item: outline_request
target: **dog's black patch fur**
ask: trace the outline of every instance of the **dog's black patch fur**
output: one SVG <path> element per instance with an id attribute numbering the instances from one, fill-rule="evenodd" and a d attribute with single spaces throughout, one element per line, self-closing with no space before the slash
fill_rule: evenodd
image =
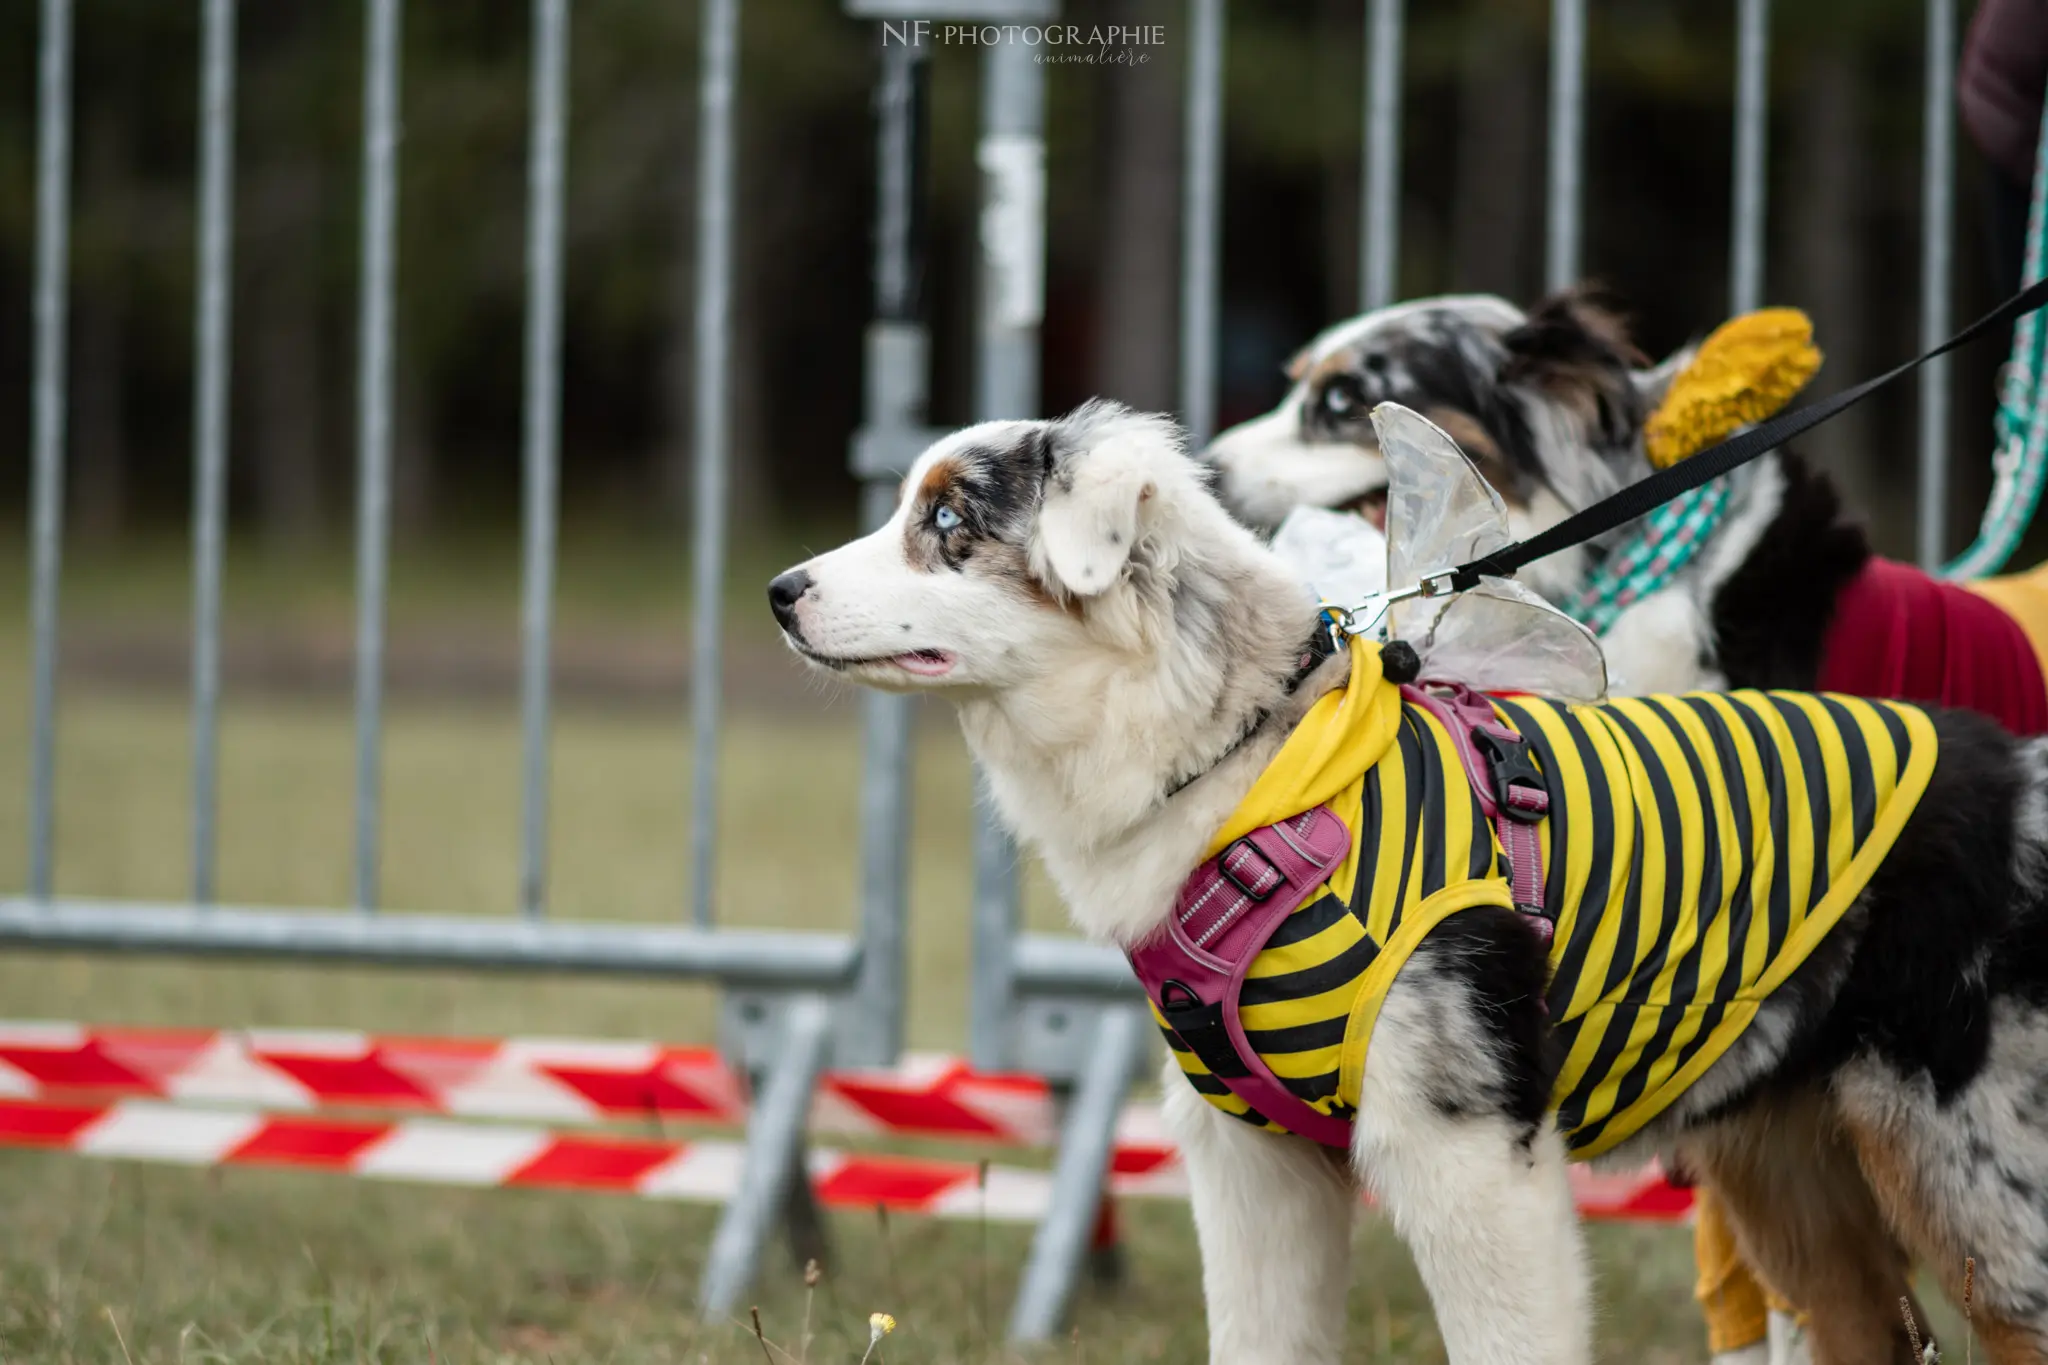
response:
<path id="1" fill-rule="evenodd" d="M 1992 721 L 1967 711 L 1933 711 L 1939 759 L 1926 791 L 1852 913 L 1773 996 L 1773 1007 L 1789 1010 L 1796 1027 L 1783 1061 L 1701 1117 L 1711 1119 L 1738 1109 L 1761 1090 L 1799 1087 L 1821 1080 L 1858 1055 L 1876 1056 L 1903 1078 L 1926 1078 L 1938 1103 L 1956 1095 L 1980 1073 L 1988 1055 L 1993 1001 L 2004 998 L 2039 1004 L 2048 1000 L 2048 927 L 2043 899 L 2020 879 L 2015 820 L 2025 784 L 2016 742 Z"/>
<path id="2" fill-rule="evenodd" d="M 1403 969 L 1454 985 L 1460 995 L 1482 1011 L 1494 1045 L 1489 1065 L 1473 1066 L 1478 1059 L 1458 1059 L 1439 1068 L 1431 1102 L 1439 1112 L 1451 1117 L 1493 1113 L 1509 1120 L 1527 1144 L 1545 1121 L 1552 1086 L 1561 1064 L 1543 997 L 1549 976 L 1546 946 L 1520 912 L 1486 905 L 1450 915 L 1425 937 Z"/>
<path id="3" fill-rule="evenodd" d="M 1809 1068 L 1828 1071 L 1860 1051 L 1874 1052 L 1902 1076 L 1926 1076 L 1942 1102 L 1967 1085 L 1984 1063 L 1989 1043 L 1991 1001 L 2006 994 L 2035 999 L 2048 984 L 2038 953 L 2007 955 L 2000 947 L 2041 937 L 2041 904 L 2016 878 L 2015 815 L 2023 784 L 2014 742 L 1995 723 L 1969 712 L 1936 712 L 1939 758 L 1927 791 L 1862 898 L 1866 919 L 1842 986 L 1804 1051 Z"/>
<path id="4" fill-rule="evenodd" d="M 1053 464 L 1049 453 L 985 448 L 973 450 L 957 458 L 960 471 L 957 482 L 963 494 L 963 513 L 984 534 L 1014 533 L 1028 522 L 1041 498 L 1046 472 Z M 1053 443 L 1049 435 L 1034 432 L 1029 439 L 1049 452 Z"/>
<path id="5" fill-rule="evenodd" d="M 1720 584 L 1710 608 L 1718 667 L 1733 687 L 1812 689 L 1818 678 L 1822 647 L 1841 589 L 1863 569 L 1873 553 L 1863 528 L 1847 517 L 1833 483 L 1790 451 L 1775 455 L 1784 480 L 1780 508 L 1743 563 Z"/>
<path id="6" fill-rule="evenodd" d="M 1305 437 L 1323 441 L 1349 441 L 1367 446 L 1375 442 L 1368 414 L 1380 402 L 1394 402 L 1419 411 L 1448 408 L 1467 414 L 1489 434 L 1526 493 L 1528 485 L 1541 481 L 1543 473 L 1532 431 L 1520 410 L 1492 378 L 1511 358 L 1500 342 L 1452 311 L 1431 309 L 1419 315 L 1401 336 L 1361 344 L 1349 357 L 1346 366 L 1317 377 L 1304 403 L 1302 422 Z M 1342 414 L 1330 410 L 1332 388 L 1343 389 L 1346 403 Z"/>
<path id="7" fill-rule="evenodd" d="M 1035 433 L 1029 438 L 1042 450 L 974 446 L 960 450 L 936 467 L 919 492 L 910 530 L 912 561 L 960 572 L 990 546 L 1021 542 L 1042 495 L 1045 481 L 1053 469 L 1053 441 L 1049 434 Z M 948 530 L 941 530 L 933 519 L 941 505 L 959 514 L 960 523 Z"/>
<path id="8" fill-rule="evenodd" d="M 1621 308 L 1612 295 L 1596 286 L 1581 286 L 1546 298 L 1531 311 L 1526 322 L 1503 337 L 1509 359 L 1496 376 L 1502 384 L 1569 390 L 1576 399 L 1592 404 L 1594 417 L 1589 434 L 1604 448 L 1618 450 L 1632 445 L 1649 413 L 1633 382 L 1633 372 L 1647 360 L 1628 338 Z"/>

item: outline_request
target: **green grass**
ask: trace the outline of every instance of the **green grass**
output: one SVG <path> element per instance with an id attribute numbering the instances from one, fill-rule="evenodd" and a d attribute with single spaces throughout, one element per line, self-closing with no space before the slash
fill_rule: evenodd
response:
<path id="1" fill-rule="evenodd" d="M 314 1174 L 107 1165 L 51 1154 L 0 1152 L 0 1362 L 590 1361 L 753 1362 L 763 1355 L 749 1328 L 693 1323 L 689 1307 L 714 1211 L 611 1197 L 381 1186 Z M 355 1027 L 393 1031 L 709 1039 L 714 1000 L 698 987 L 15 954 L 0 960 L 0 1015 L 173 1025 Z M 729 922 L 843 930 L 853 922 L 858 707 L 824 692 L 772 710 L 739 678 L 725 737 L 720 915 Z M 670 708 L 563 703 L 554 748 L 550 899 L 559 914 L 650 920 L 681 915 L 687 881 L 687 734 L 681 698 Z M 385 742 L 385 902 L 406 909 L 509 914 L 515 901 L 518 723 L 510 703 L 397 698 Z M 85 676 L 66 686 L 59 735 L 58 888 L 66 894 L 178 898 L 189 879 L 186 704 L 178 687 Z M 348 895 L 352 739 L 346 700 L 239 695 L 231 687 L 223 719 L 220 895 L 233 903 L 335 905 Z M 838 1216 L 835 1253 L 812 1307 L 811 1363 L 857 1361 L 871 1310 L 891 1311 L 902 1325 L 879 1356 L 895 1363 L 1002 1359 L 999 1342 L 1028 1236 L 1018 1227 Z M 965 1008 L 969 767 L 949 719 L 934 712 L 917 745 L 910 1035 L 913 1046 L 958 1048 Z M 1203 1340 L 1196 1251 L 1184 1206 L 1128 1206 L 1129 1280 L 1118 1292 L 1090 1294 L 1057 1361 L 1198 1360 Z M 1602 1359 L 1688 1362 L 1704 1355 L 1690 1292 L 1689 1238 L 1679 1230 L 1605 1227 L 1592 1233 L 1602 1292 Z M 683 586 L 668 558 L 626 548 L 565 557 L 564 627 L 619 637 L 683 629 Z M 1357 1235 L 1353 1359 L 1431 1361 L 1443 1354 L 1409 1259 L 1383 1225 L 1368 1218 Z M 182 568 L 168 550 L 84 563 L 66 596 L 67 623 L 100 630 L 163 623 L 182 608 Z M 394 619 L 421 627 L 513 619 L 502 546 L 404 567 L 397 577 L 429 586 L 393 604 Z M 238 559 L 229 594 L 242 630 L 285 631 L 314 618 L 346 622 L 346 594 L 326 571 Z M 0 627 L 0 888 L 23 884 L 26 669 L 17 627 Z M 798 1353 L 807 1296 L 794 1267 L 772 1259 L 757 1297 L 769 1339 Z M 1053 929 L 1062 915 L 1040 878 L 1028 878 L 1027 919 Z"/>

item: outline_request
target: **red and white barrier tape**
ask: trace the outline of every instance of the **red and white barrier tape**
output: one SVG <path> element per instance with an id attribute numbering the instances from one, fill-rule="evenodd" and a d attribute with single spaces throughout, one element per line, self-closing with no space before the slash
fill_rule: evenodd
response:
<path id="1" fill-rule="evenodd" d="M 373 1122 L 128 1100 L 95 1106 L 0 1100 L 0 1146 L 56 1149 L 93 1157 L 195 1166 L 285 1167 L 321 1170 L 372 1179 L 484 1187 L 561 1189 L 633 1194 L 648 1198 L 716 1202 L 734 1193 L 744 1157 L 744 1145 L 730 1141 L 672 1141 L 597 1134 L 562 1134 L 539 1128 L 430 1119 Z M 812 1150 L 808 1166 L 819 1200 L 829 1207 L 874 1208 L 939 1216 L 1029 1222 L 1044 1216 L 1049 1200 L 1049 1172 L 991 1165 L 984 1186 L 978 1163 Z M 1119 1170 L 1112 1178 L 1112 1192 L 1125 1196 L 1177 1196 L 1186 1193 L 1178 1163 L 1169 1157 L 1147 1172 Z"/>
<path id="2" fill-rule="evenodd" d="M 726 1125 L 745 1122 L 746 1088 L 714 1049 L 629 1042 L 534 1039 L 482 1040 L 382 1037 L 357 1033 L 275 1030 L 226 1031 L 96 1028 L 73 1023 L 0 1022 L 0 1097 L 45 1098 L 83 1094 L 246 1105 L 285 1110 L 356 1107 L 564 1124 L 657 1119 Z M 975 1073 L 957 1058 L 914 1053 L 895 1069 L 831 1071 L 821 1081 L 812 1120 L 813 1130 L 849 1134 L 899 1134 L 1049 1146 L 1058 1133 L 1049 1087 L 1037 1076 Z"/>
<path id="3" fill-rule="evenodd" d="M 720 1199 L 733 1192 L 741 1150 L 738 1144 L 555 1134 L 541 1129 L 417 1119 L 380 1123 L 304 1117 L 324 1107 L 399 1110 L 467 1118 L 583 1123 L 643 1119 L 734 1125 L 745 1122 L 744 1086 L 712 1049 L 625 1042 L 415 1039 L 326 1032 L 96 1029 L 70 1023 L 0 1023 L 0 1146 L 55 1146 L 91 1155 L 195 1164 L 299 1165 L 383 1178 L 611 1190 L 659 1197 Z M 812 1131 L 857 1135 L 911 1135 L 971 1142 L 1050 1145 L 1058 1132 L 1050 1090 L 1039 1077 L 975 1073 L 957 1059 L 924 1055 L 893 1069 L 833 1071 L 821 1081 Z M 976 1164 L 814 1151 L 811 1166 L 824 1203 L 972 1215 L 982 1210 Z M 1112 1189 L 1126 1195 L 1184 1195 L 1185 1183 L 1155 1106 L 1136 1104 L 1120 1118 Z M 1588 1217 L 1666 1220 L 1685 1217 L 1692 1199 L 1653 1170 L 1611 1177 L 1573 1168 L 1576 1202 Z M 987 1217 L 1031 1219 L 1043 1213 L 1047 1176 L 1034 1170 L 990 1168 Z"/>
<path id="4" fill-rule="evenodd" d="M 632 1194 L 648 1198 L 718 1203 L 735 1192 L 745 1154 L 742 1143 L 713 1140 L 683 1142 L 596 1134 L 565 1135 L 540 1128 L 431 1119 L 372 1122 L 134 1100 L 87 1106 L 0 1099 L 0 1147 L 55 1149 L 92 1157 L 194 1166 L 282 1167 L 321 1170 L 371 1179 L 499 1188 L 540 1188 Z M 1049 1209 L 1051 1181 L 1046 1171 L 964 1162 L 818 1149 L 809 1153 L 808 1168 L 822 1205 L 1015 1222 L 1038 1221 Z M 1573 1172 L 1580 1211 L 1588 1217 L 1672 1221 L 1686 1217 L 1691 1198 L 1652 1173 L 1615 1177 Z M 1185 1174 L 1176 1158 L 1117 1153 L 1110 1188 L 1119 1197 L 1186 1197 Z"/>

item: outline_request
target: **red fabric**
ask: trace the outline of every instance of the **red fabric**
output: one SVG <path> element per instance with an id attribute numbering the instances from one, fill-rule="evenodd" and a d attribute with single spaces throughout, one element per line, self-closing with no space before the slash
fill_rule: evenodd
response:
<path id="1" fill-rule="evenodd" d="M 1820 690 L 1973 710 L 1996 719 L 2012 733 L 2023 736 L 2048 733 L 2048 692 L 2035 651 L 2019 625 L 1990 601 L 1904 564 L 1875 557 L 1838 595 L 1835 614 L 1824 641 L 1818 680 Z"/>

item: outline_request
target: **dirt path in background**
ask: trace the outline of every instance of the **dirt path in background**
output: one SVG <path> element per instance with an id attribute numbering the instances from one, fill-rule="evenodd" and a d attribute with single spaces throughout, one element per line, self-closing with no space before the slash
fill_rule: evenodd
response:
<path id="1" fill-rule="evenodd" d="M 688 696 L 692 673 L 689 643 L 680 631 L 651 634 L 584 628 L 558 631 L 553 652 L 553 691 L 560 701 L 673 707 Z M 501 629 L 467 628 L 458 623 L 391 628 L 386 647 L 386 689 L 392 699 L 516 700 L 519 686 L 519 644 Z M 353 632 L 338 626 L 229 631 L 223 639 L 222 668 L 224 691 L 238 696 L 347 697 L 354 688 Z M 86 622 L 66 625 L 60 649 L 60 671 L 65 684 L 183 692 L 190 688 L 190 640 L 184 624 Z M 724 654 L 725 695 L 729 706 L 780 711 L 822 711 L 850 706 L 843 689 L 828 687 L 798 664 L 779 643 L 755 639 L 728 641 Z"/>

